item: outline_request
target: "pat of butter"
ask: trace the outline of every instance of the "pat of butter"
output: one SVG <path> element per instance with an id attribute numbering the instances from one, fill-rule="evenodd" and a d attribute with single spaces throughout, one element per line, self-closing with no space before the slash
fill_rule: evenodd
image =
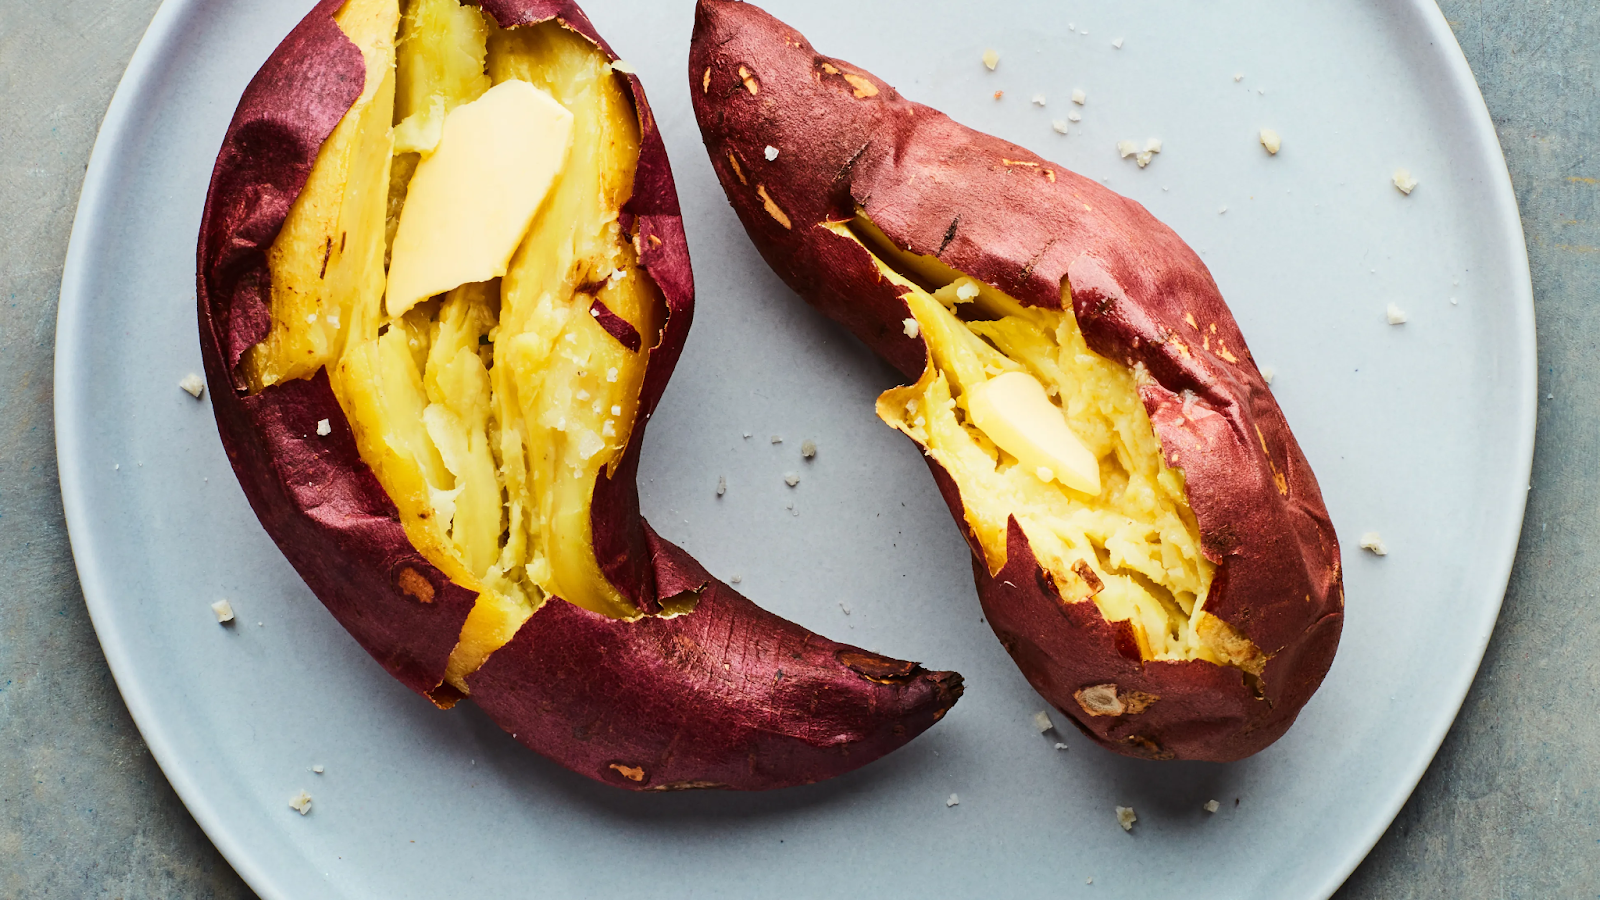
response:
<path id="1" fill-rule="evenodd" d="M 973 388 L 967 395 L 967 407 L 973 423 L 999 447 L 1016 458 L 1024 468 L 1044 480 L 1046 474 L 1071 488 L 1096 496 L 1101 490 L 1098 460 L 1068 426 L 1061 410 L 1050 401 L 1042 384 L 1030 374 L 1012 371 L 1004 373 Z"/>
<path id="2" fill-rule="evenodd" d="M 447 114 L 435 151 L 420 163 L 411 182 L 394 241 L 388 280 L 387 311 L 398 317 L 423 300 L 465 284 L 487 281 L 503 275 L 539 208 L 566 163 L 572 142 L 573 114 L 551 97 L 525 81 L 506 81 Z"/>

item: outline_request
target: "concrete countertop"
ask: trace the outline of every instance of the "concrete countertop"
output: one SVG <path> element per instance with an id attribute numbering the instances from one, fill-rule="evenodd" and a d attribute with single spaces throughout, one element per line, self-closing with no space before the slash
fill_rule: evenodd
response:
<path id="1" fill-rule="evenodd" d="M 1598 595 L 1590 580 L 1600 568 L 1600 359 L 1600 84 L 1600 5 L 1591 0 L 1439 0 L 1482 88 L 1507 157 L 1527 236 L 1538 313 L 1540 403 L 1533 483 L 1517 562 L 1501 617 L 1475 685 L 1434 763 L 1389 831 L 1338 895 L 1342 900 L 1475 897 L 1530 898 L 1592 896 L 1600 889 L 1600 620 L 1579 615 Z M 241 898 L 253 896 L 180 804 L 140 738 L 110 676 L 79 592 L 61 508 L 51 414 L 54 325 L 62 265 L 84 170 L 106 105 L 159 0 L 12 1 L 0 7 L 0 343 L 0 540 L 8 596 L 0 602 L 0 898 Z"/>

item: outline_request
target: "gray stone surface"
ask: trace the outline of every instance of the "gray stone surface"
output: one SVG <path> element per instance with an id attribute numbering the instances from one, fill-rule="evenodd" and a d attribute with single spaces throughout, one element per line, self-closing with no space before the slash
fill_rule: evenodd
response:
<path id="1" fill-rule="evenodd" d="M 1596 76 L 1600 61 L 1600 5 L 1591 0 L 1440 0 L 1483 89 L 1508 158 L 1528 238 L 1538 309 L 1542 399 L 1533 488 L 1516 570 L 1488 656 L 1463 711 L 1431 769 L 1389 832 L 1338 896 L 1343 900 L 1482 897 L 1529 898 L 1590 896 L 1600 886 L 1600 720 L 1594 712 L 1600 685 L 1600 623 L 1578 613 L 1598 596 L 1590 577 L 1600 564 L 1600 479 L 1594 474 L 1600 439 L 1591 410 L 1600 408 L 1600 378 L 1594 350 L 1600 331 L 1600 218 L 1600 120 Z M 232 898 L 252 895 L 195 825 L 151 759 L 115 689 L 79 594 L 62 517 L 54 456 L 51 400 L 53 327 L 62 263 L 84 168 L 109 97 L 158 0 L 10 0 L 0 5 L 0 211 L 0 530 L 8 597 L 0 603 L 0 898 Z"/>

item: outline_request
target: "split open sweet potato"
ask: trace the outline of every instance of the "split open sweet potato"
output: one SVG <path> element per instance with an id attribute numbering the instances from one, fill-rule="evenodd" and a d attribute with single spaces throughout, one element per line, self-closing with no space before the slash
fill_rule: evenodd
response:
<path id="1" fill-rule="evenodd" d="M 917 442 L 972 550 L 977 587 L 987 620 L 1033 686 L 1093 739 L 1120 753 L 1162 759 L 1234 760 L 1258 751 L 1282 735 L 1321 682 L 1336 650 L 1344 612 L 1338 544 L 1315 480 L 1207 268 L 1181 239 L 1138 204 L 1015 145 L 961 126 L 850 63 L 820 54 L 797 32 L 749 3 L 700 0 L 690 56 L 690 85 L 706 148 L 733 207 L 767 263 L 801 296 L 854 333 L 913 382 L 881 395 L 879 417 Z"/>
<path id="2" fill-rule="evenodd" d="M 635 480 L 644 431 L 679 355 L 692 317 L 693 283 L 679 207 L 665 151 L 636 75 L 616 58 L 575 4 L 558 0 L 323 0 L 278 48 L 245 92 L 216 164 L 199 239 L 200 341 L 222 440 L 242 486 L 265 528 L 332 615 L 396 678 L 445 708 L 467 695 L 522 743 L 585 776 L 630 789 L 769 788 L 820 780 L 860 766 L 905 743 L 940 719 L 961 694 L 961 678 L 832 642 L 757 608 L 652 531 L 640 516 Z"/>

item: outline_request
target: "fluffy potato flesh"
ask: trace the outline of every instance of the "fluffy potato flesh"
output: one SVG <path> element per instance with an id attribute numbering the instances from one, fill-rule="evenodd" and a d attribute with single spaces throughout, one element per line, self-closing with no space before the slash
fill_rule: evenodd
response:
<path id="1" fill-rule="evenodd" d="M 1073 315 L 1069 286 L 1063 286 L 1062 310 L 1026 307 L 991 286 L 945 266 L 941 261 L 896 249 L 864 214 L 825 226 L 871 252 L 882 276 L 902 288 L 919 333 L 930 348 L 931 363 L 916 384 L 887 391 L 877 403 L 880 418 L 917 441 L 957 484 L 968 523 L 993 574 L 1006 565 L 1008 521 L 1015 516 L 1038 559 L 1068 602 L 1094 601 L 1105 620 L 1128 622 L 1146 660 L 1205 660 L 1259 671 L 1259 653 L 1218 619 L 1204 612 L 1215 566 L 1202 555 L 1199 530 L 1187 500 L 1182 471 L 1167 466 L 1138 392 L 1140 372 L 1090 351 Z M 977 426 L 968 403 L 984 386 L 1009 373 L 1025 373 L 1044 386 L 1052 405 L 1046 415 L 1059 415 L 1098 463 L 1098 493 L 1073 488 L 1045 468 L 1023 464 Z"/>
<path id="2" fill-rule="evenodd" d="M 639 157 L 639 123 L 622 81 L 599 48 L 553 21 L 504 31 L 475 7 L 443 0 L 350 0 L 335 19 L 367 60 L 366 88 L 325 145 L 268 258 L 273 284 L 270 337 L 246 353 L 242 367 L 252 392 L 326 368 L 361 454 L 396 505 L 410 541 L 433 565 L 479 596 L 448 665 L 446 681 L 457 688 L 549 598 L 556 596 L 608 617 L 635 618 L 641 613 L 604 576 L 593 550 L 590 511 L 596 478 L 615 467 L 631 436 L 647 356 L 663 322 L 664 304 L 619 221 Z M 524 81 L 547 93 L 574 115 L 572 146 L 565 166 L 539 207 L 503 278 L 462 285 L 394 317 L 385 313 L 384 295 L 388 250 L 417 164 L 436 147 L 445 116 L 508 79 Z M 629 349 L 590 313 L 598 301 L 643 336 L 639 350 Z"/>

